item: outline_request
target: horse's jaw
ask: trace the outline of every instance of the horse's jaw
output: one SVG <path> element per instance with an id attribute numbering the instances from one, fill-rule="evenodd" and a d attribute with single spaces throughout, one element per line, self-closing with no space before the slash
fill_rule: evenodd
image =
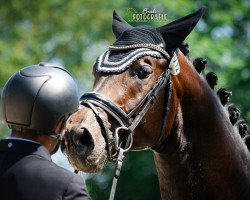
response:
<path id="1" fill-rule="evenodd" d="M 102 170 L 107 160 L 106 142 L 101 133 L 101 129 L 92 111 L 86 108 L 85 108 L 80 111 L 81 119 L 79 117 L 79 111 L 77 116 L 73 115 L 71 117 L 68 121 L 66 125 L 67 129 L 63 137 L 62 146 L 62 151 L 67 157 L 70 163 L 76 170 L 81 171 L 88 173 L 96 173 Z"/>

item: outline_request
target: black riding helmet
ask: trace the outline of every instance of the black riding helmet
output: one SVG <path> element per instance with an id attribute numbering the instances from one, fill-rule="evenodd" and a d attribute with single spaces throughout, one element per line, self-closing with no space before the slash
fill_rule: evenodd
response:
<path id="1" fill-rule="evenodd" d="M 2 108 L 4 121 L 8 124 L 11 129 L 26 132 L 32 132 L 50 134 L 50 133 L 60 119 L 67 116 L 77 110 L 79 106 L 78 89 L 74 80 L 68 71 L 64 68 L 58 65 L 47 63 L 40 63 L 40 64 L 27 67 L 22 69 L 13 75 L 8 81 L 3 89 L 2 98 Z"/>

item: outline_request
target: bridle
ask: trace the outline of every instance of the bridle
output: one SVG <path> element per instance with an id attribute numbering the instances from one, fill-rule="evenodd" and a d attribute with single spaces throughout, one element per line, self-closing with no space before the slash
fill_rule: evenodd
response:
<path id="1" fill-rule="evenodd" d="M 170 106 L 172 91 L 172 80 L 171 63 L 176 62 L 177 58 L 176 54 L 174 53 L 169 65 L 162 73 L 159 77 L 154 85 L 144 98 L 143 98 L 135 108 L 127 114 L 117 105 L 112 101 L 106 97 L 98 93 L 94 92 L 90 92 L 83 94 L 80 100 L 81 105 L 89 107 L 94 113 L 101 128 L 102 134 L 105 139 L 108 156 L 109 161 L 116 161 L 116 169 L 115 173 L 112 187 L 110 195 L 110 200 L 114 198 L 115 189 L 117 180 L 119 176 L 122 164 L 122 160 L 125 152 L 129 151 L 132 145 L 133 141 L 132 133 L 145 115 L 151 106 L 158 96 L 161 89 L 165 86 L 165 96 L 163 114 L 163 119 L 161 127 L 161 131 L 159 135 L 157 140 L 148 148 L 154 148 L 160 146 L 163 138 Z M 101 117 L 100 113 L 98 111 L 97 107 L 102 109 L 111 116 L 118 122 L 120 126 L 116 128 L 113 135 L 108 132 L 110 131 L 106 128 L 105 123 Z M 125 142 L 120 140 L 119 133 L 124 131 L 128 134 Z M 126 47 L 122 46 L 121 50 L 126 49 Z M 131 45 L 127 47 L 127 49 L 132 47 Z M 137 44 L 136 48 L 141 48 Z M 173 62 L 173 57 L 176 59 Z M 167 55 L 169 53 L 165 52 Z M 150 48 L 150 45 L 147 46 Z M 155 44 L 153 47 L 155 48 Z"/>
<path id="2" fill-rule="evenodd" d="M 169 106 L 171 97 L 172 89 L 172 81 L 170 72 L 167 68 L 161 75 L 158 79 L 153 87 L 134 109 L 127 114 L 118 106 L 114 102 L 99 93 L 93 92 L 84 93 L 80 99 L 82 105 L 88 106 L 94 112 L 101 127 L 103 136 L 104 136 L 107 146 L 109 160 L 112 161 L 115 159 L 111 151 L 113 146 L 118 151 L 120 143 L 119 138 L 119 131 L 125 131 L 129 135 L 128 139 L 132 138 L 131 134 L 140 122 L 150 107 L 156 99 L 162 87 L 166 86 L 166 95 L 165 99 L 167 103 L 163 116 L 166 118 L 168 114 Z M 105 127 L 104 123 L 96 107 L 96 106 L 101 108 L 113 117 L 120 125 L 120 126 L 114 130 L 113 142 L 108 131 Z M 166 120 L 164 119 L 163 121 L 160 135 L 155 143 L 151 147 L 158 145 L 162 138 L 164 133 L 165 126 Z M 132 146 L 130 144 L 125 147 Z"/>

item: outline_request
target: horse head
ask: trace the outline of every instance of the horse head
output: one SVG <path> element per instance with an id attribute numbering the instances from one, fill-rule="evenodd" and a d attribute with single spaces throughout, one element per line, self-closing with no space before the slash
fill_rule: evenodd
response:
<path id="1" fill-rule="evenodd" d="M 121 147 L 134 150 L 149 148 L 160 151 L 165 140 L 170 133 L 173 122 L 176 115 L 181 88 L 176 77 L 184 62 L 182 57 L 184 57 L 178 48 L 193 29 L 204 12 L 204 7 L 195 12 L 161 27 L 140 26 L 134 27 L 130 25 L 115 12 L 113 14 L 113 21 L 112 28 L 116 38 L 115 43 L 105 52 L 99 56 L 94 66 L 93 73 L 95 78 L 92 92 L 84 94 L 81 99 L 82 107 L 75 113 L 71 117 L 66 124 L 67 130 L 64 137 L 62 149 L 66 154 L 70 162 L 76 169 L 87 172 L 96 172 L 102 169 L 107 160 L 111 161 L 117 157 L 117 149 Z"/>

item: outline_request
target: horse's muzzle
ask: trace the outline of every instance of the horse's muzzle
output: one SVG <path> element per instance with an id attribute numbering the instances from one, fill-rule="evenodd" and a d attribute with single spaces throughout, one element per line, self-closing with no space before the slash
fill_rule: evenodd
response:
<path id="1" fill-rule="evenodd" d="M 61 148 L 62 152 L 73 153 L 78 154 L 81 158 L 85 158 L 90 154 L 94 147 L 94 144 L 93 139 L 90 133 L 87 128 L 83 127 L 82 127 L 75 130 L 74 129 L 65 132 L 61 145 Z"/>

